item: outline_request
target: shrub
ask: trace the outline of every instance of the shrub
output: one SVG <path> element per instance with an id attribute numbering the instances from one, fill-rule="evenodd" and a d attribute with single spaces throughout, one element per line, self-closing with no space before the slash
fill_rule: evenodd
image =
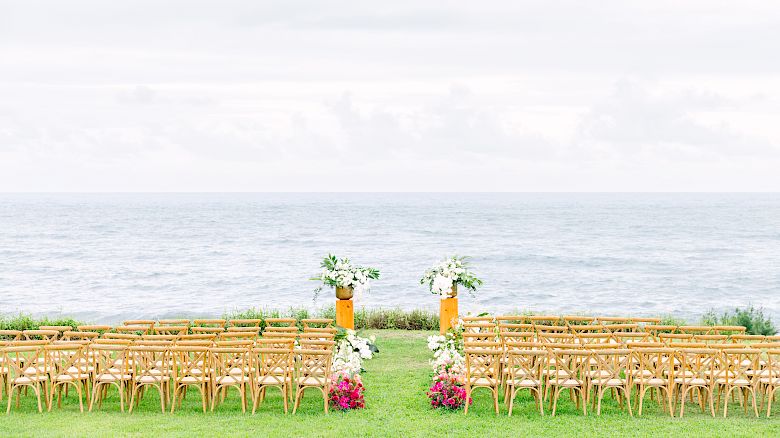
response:
<path id="1" fill-rule="evenodd" d="M 75 330 L 78 325 L 85 324 L 72 318 L 64 318 L 64 317 L 53 319 L 46 317 L 39 319 L 34 318 L 29 315 L 20 314 L 16 316 L 0 316 L 0 330 L 34 330 L 39 328 L 40 326 L 67 325 L 71 326 Z"/>
<path id="2" fill-rule="evenodd" d="M 764 315 L 762 308 L 757 308 L 750 306 L 746 308 L 737 308 L 731 311 L 726 311 L 719 315 L 713 310 L 708 311 L 702 318 L 702 324 L 707 325 L 733 325 L 746 327 L 746 333 L 767 336 L 776 334 L 777 331 L 770 319 Z"/>

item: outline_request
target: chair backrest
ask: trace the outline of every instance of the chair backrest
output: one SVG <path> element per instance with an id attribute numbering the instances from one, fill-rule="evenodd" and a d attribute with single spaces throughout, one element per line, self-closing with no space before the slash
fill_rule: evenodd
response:
<path id="1" fill-rule="evenodd" d="M 486 316 L 466 316 L 462 318 L 462 319 L 464 323 L 491 323 L 491 324 L 495 322 L 495 317 L 488 315 L 484 315 Z"/>
<path id="2" fill-rule="evenodd" d="M 634 380 L 645 385 L 653 379 L 668 379 L 667 383 L 674 380 L 674 360 L 675 350 L 671 348 L 637 348 L 632 350 L 634 361 L 637 364 L 638 370 L 633 376 Z"/>
<path id="3" fill-rule="evenodd" d="M 303 326 L 304 331 L 311 328 L 333 328 L 334 320 L 329 318 L 308 318 L 304 319 L 300 319 Z"/>
<path id="4" fill-rule="evenodd" d="M 586 372 L 590 366 L 590 358 L 592 354 L 589 350 L 568 349 L 548 348 L 549 356 L 548 364 L 551 363 L 552 373 L 547 378 L 557 383 L 564 381 L 571 380 L 578 381 L 581 386 L 585 384 Z"/>
<path id="5" fill-rule="evenodd" d="M 475 321 L 473 322 L 464 322 L 463 326 L 464 330 L 464 333 L 495 333 L 497 327 L 495 323 L 486 321 Z"/>
<path id="6" fill-rule="evenodd" d="M 276 384 L 281 385 L 291 376 L 293 368 L 293 349 L 291 344 L 286 348 L 261 347 L 252 349 L 252 357 L 259 376 L 263 377 L 263 383 L 267 385 L 272 385 Z"/>
<path id="7" fill-rule="evenodd" d="M 327 340 L 310 340 L 304 339 L 300 340 L 299 344 L 302 349 L 315 350 L 320 350 L 318 349 L 327 350 L 331 350 L 335 347 L 336 343 L 335 341 Z"/>
<path id="8" fill-rule="evenodd" d="M 629 317 L 616 317 L 604 316 L 600 316 L 595 319 L 598 321 L 598 324 L 606 325 L 623 324 L 628 324 L 636 322 L 633 318 Z"/>
<path id="9" fill-rule="evenodd" d="M 553 325 L 548 325 L 534 324 L 533 326 L 535 331 L 541 335 L 548 333 L 561 333 L 570 334 L 567 326 Z"/>
<path id="10" fill-rule="evenodd" d="M 99 332 L 79 331 L 66 331 L 62 333 L 61 339 L 66 341 L 73 340 L 90 340 L 98 338 L 101 334 Z"/>
<path id="11" fill-rule="evenodd" d="M 615 332 L 610 334 L 618 343 L 626 345 L 632 344 L 638 342 L 653 342 L 653 336 L 648 332 Z"/>
<path id="12" fill-rule="evenodd" d="M 104 345 L 108 346 L 113 345 L 118 346 L 122 346 L 126 347 L 132 344 L 135 341 L 132 339 L 128 339 L 106 338 L 97 338 L 92 341 L 91 345 Z"/>
<path id="13" fill-rule="evenodd" d="M 210 341 L 215 339 L 218 335 L 211 333 L 196 333 L 192 334 L 188 334 L 182 335 L 178 337 L 177 342 L 182 341 L 202 340 L 206 340 Z"/>
<path id="14" fill-rule="evenodd" d="M 141 335 L 141 340 L 152 341 L 174 341 L 180 338 L 178 335 L 164 334 L 150 334 L 146 335 Z"/>
<path id="15" fill-rule="evenodd" d="M 464 345 L 468 345 L 476 343 L 489 342 L 495 342 L 498 338 L 498 334 L 494 332 L 490 332 L 482 333 L 470 332 L 472 333 L 464 333 L 462 334 Z"/>
<path id="16" fill-rule="evenodd" d="M 492 343 L 484 343 L 474 347 L 465 347 L 464 351 L 466 367 L 466 377 L 467 381 L 473 383 L 479 379 L 486 379 L 492 385 L 496 385 L 500 377 L 500 358 L 504 355 L 499 343 L 494 342 Z"/>
<path id="17" fill-rule="evenodd" d="M 192 340 L 178 340 L 173 344 L 176 346 L 200 346 L 211 347 L 216 345 L 213 339 L 194 339 Z M 251 345 L 251 341 L 249 344 Z"/>
<path id="18" fill-rule="evenodd" d="M 757 349 L 743 348 L 737 349 L 724 349 L 720 351 L 723 359 L 721 363 L 726 365 L 728 372 L 718 374 L 725 379 L 726 384 L 733 383 L 743 383 L 747 382 L 751 385 L 756 382 L 760 375 L 759 368 L 760 370 L 759 360 L 761 355 L 761 351 Z"/>
<path id="19" fill-rule="evenodd" d="M 303 332 L 304 333 L 327 333 L 332 334 L 334 335 L 338 333 L 338 329 L 334 328 L 326 327 L 304 327 Z"/>
<path id="20" fill-rule="evenodd" d="M 692 341 L 697 342 L 702 342 L 706 344 L 720 344 L 724 343 L 728 341 L 728 336 L 724 334 L 694 334 L 692 340 Z"/>
<path id="21" fill-rule="evenodd" d="M 575 335 L 570 333 L 544 332 L 538 332 L 537 337 L 539 342 L 546 343 L 562 343 L 573 344 L 577 342 L 577 339 Z"/>
<path id="22" fill-rule="evenodd" d="M 741 343 L 762 342 L 766 340 L 766 336 L 760 335 L 736 334 L 729 335 L 729 337 L 732 342 L 737 343 Z"/>
<path id="23" fill-rule="evenodd" d="M 715 364 L 718 354 L 717 350 L 705 348 L 681 348 L 676 350 L 676 356 L 679 362 L 679 370 L 686 378 L 709 380 L 715 368 Z"/>
<path id="24" fill-rule="evenodd" d="M 118 326 L 114 328 L 114 331 L 119 334 L 135 334 L 139 335 L 144 334 L 150 334 L 152 330 L 153 324 L 148 325 L 128 325 Z"/>
<path id="25" fill-rule="evenodd" d="M 541 383 L 542 379 L 542 371 L 546 366 L 546 360 L 548 356 L 548 351 L 541 349 L 526 348 L 515 343 L 508 344 L 506 365 L 509 375 L 509 380 L 523 379 L 534 380 Z"/>
<path id="26" fill-rule="evenodd" d="M 106 344 L 95 342 L 88 346 L 88 353 L 95 366 L 95 376 L 101 375 L 112 376 L 114 381 L 121 381 L 124 376 L 128 374 L 128 345 L 116 344 Z"/>
<path id="27" fill-rule="evenodd" d="M 160 319 L 155 323 L 155 327 L 160 326 L 190 326 L 190 319 Z"/>
<path id="28" fill-rule="evenodd" d="M 630 333 L 639 331 L 639 323 L 615 323 L 613 324 L 604 324 L 605 331 L 612 333 Z"/>
<path id="29" fill-rule="evenodd" d="M 712 327 L 713 334 L 728 334 L 726 335 L 735 334 L 745 334 L 746 330 L 746 327 L 742 326 L 718 325 Z"/>
<path id="30" fill-rule="evenodd" d="M 255 342 L 255 346 L 258 348 L 286 349 L 293 349 L 295 344 L 295 340 L 291 338 L 279 338 L 271 337 L 269 338 L 260 338 Z"/>
<path id="31" fill-rule="evenodd" d="M 68 376 L 75 381 L 86 379 L 90 377 L 90 373 L 88 368 L 83 365 L 87 362 L 85 353 L 86 345 L 77 343 L 65 343 L 61 344 L 51 344 L 43 347 L 45 359 L 45 368 L 54 372 L 60 376 Z"/>
<path id="32" fill-rule="evenodd" d="M 614 379 L 620 379 L 631 367 L 631 350 L 627 349 L 613 348 L 607 349 L 600 349 L 592 351 L 591 357 L 595 360 L 591 363 L 598 371 L 598 375 L 599 379 L 607 380 Z"/>
<path id="33" fill-rule="evenodd" d="M 301 341 L 312 340 L 323 340 L 327 341 L 335 339 L 335 333 L 319 332 L 305 332 L 297 335 Z"/>
<path id="34" fill-rule="evenodd" d="M 608 333 L 606 326 L 598 324 L 579 324 L 577 325 L 569 325 L 569 331 L 574 334 L 578 335 L 582 333 Z"/>
<path id="35" fill-rule="evenodd" d="M 331 370 L 333 349 L 313 349 L 303 348 L 296 351 L 300 358 L 297 380 L 308 386 L 326 386 L 329 382 L 331 375 Z"/>
<path id="36" fill-rule="evenodd" d="M 240 340 L 246 340 L 253 341 L 258 336 L 253 332 L 224 332 L 217 335 L 216 339 L 217 341 Z"/>
<path id="37" fill-rule="evenodd" d="M 561 319 L 565 325 L 570 326 L 568 327 L 583 325 L 594 325 L 597 321 L 596 317 L 591 316 L 569 315 L 564 315 Z"/>
<path id="38" fill-rule="evenodd" d="M 298 338 L 298 334 L 296 333 L 280 332 L 267 331 L 263 333 L 263 338 L 272 338 L 287 339 L 294 340 Z"/>
<path id="39" fill-rule="evenodd" d="M 266 326 L 264 330 L 263 329 L 263 333 L 270 333 L 274 332 L 279 333 L 298 333 L 298 328 L 295 326 L 283 326 L 279 327 L 275 326 Z"/>
<path id="40" fill-rule="evenodd" d="M 503 324 L 530 324 L 530 320 L 529 320 L 527 315 L 499 315 L 495 317 L 496 323 L 500 325 Z"/>
<path id="41" fill-rule="evenodd" d="M 198 383 L 204 383 L 209 381 L 211 377 L 210 372 L 210 366 L 211 362 L 210 353 L 210 345 L 178 345 L 170 348 L 173 367 L 174 380 L 181 383 L 185 378 L 189 381 L 193 380 Z"/>
<path id="42" fill-rule="evenodd" d="M 654 336 L 658 336 L 658 334 L 663 333 L 674 333 L 677 329 L 678 325 L 666 325 L 652 324 L 648 324 L 644 326 L 644 330 L 650 333 Z"/>
<path id="43" fill-rule="evenodd" d="M 74 329 L 72 326 L 66 325 L 42 325 L 38 327 L 38 329 L 43 330 L 52 330 L 57 331 L 61 333 L 67 331 L 71 331 Z"/>
<path id="44" fill-rule="evenodd" d="M 585 344 L 612 344 L 615 349 L 617 344 L 610 333 L 580 333 L 576 335 L 576 339 L 580 341 L 580 343 Z"/>
<path id="45" fill-rule="evenodd" d="M 60 332 L 56 330 L 39 330 L 25 330 L 22 332 L 25 339 L 30 340 L 46 340 L 51 341 L 56 340 Z"/>
<path id="46" fill-rule="evenodd" d="M 534 328 L 532 324 L 528 323 L 514 323 L 502 322 L 498 324 L 498 328 L 499 332 L 533 332 Z"/>
<path id="47" fill-rule="evenodd" d="M 155 325 L 153 328 L 153 332 L 159 335 L 174 335 L 178 336 L 188 333 L 189 325 Z"/>
<path id="48" fill-rule="evenodd" d="M 260 335 L 260 331 L 261 331 L 260 327 L 240 327 L 232 326 L 227 328 L 227 332 L 234 333 L 250 333 L 254 335 L 256 337 Z"/>
<path id="49" fill-rule="evenodd" d="M 776 348 L 766 349 L 765 354 L 766 359 L 764 368 L 760 377 L 762 378 L 775 379 L 780 378 L 780 347 L 774 347 Z"/>
<path id="50" fill-rule="evenodd" d="M 506 344 L 510 342 L 536 342 L 536 336 L 535 332 L 527 331 L 529 332 L 520 332 L 510 331 L 508 332 L 501 332 L 499 335 L 502 343 Z"/>
<path id="51" fill-rule="evenodd" d="M 143 381 L 147 379 L 151 381 L 159 381 L 164 380 L 170 376 L 171 369 L 170 362 L 170 353 L 171 345 L 133 345 L 129 347 L 129 352 L 133 359 L 131 365 L 133 369 L 133 373 L 137 380 Z"/>
<path id="52" fill-rule="evenodd" d="M 133 340 L 141 339 L 141 335 L 134 333 L 112 333 L 104 333 L 101 337 L 101 339 L 114 339 Z"/>
<path id="53" fill-rule="evenodd" d="M 2 365 L 5 369 L 6 374 L 5 381 L 6 385 L 17 377 L 23 377 L 34 378 L 38 382 L 45 373 L 45 368 L 38 366 L 28 366 L 35 363 L 41 355 L 43 351 L 44 345 L 40 344 L 20 344 L 24 341 L 17 341 L 16 345 L 7 346 L 0 349 L 0 354 L 3 358 Z"/>

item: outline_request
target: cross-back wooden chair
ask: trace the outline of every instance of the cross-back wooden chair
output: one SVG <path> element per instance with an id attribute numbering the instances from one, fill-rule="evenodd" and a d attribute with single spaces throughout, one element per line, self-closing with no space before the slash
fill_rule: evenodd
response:
<path id="1" fill-rule="evenodd" d="M 269 340 L 264 341 L 251 351 L 257 373 L 253 380 L 253 405 L 252 414 L 256 412 L 257 407 L 264 401 L 267 388 L 279 388 L 283 400 L 284 412 L 288 413 L 288 400 L 291 390 L 293 375 L 293 342 L 286 341 L 284 346 L 267 345 Z"/>
<path id="2" fill-rule="evenodd" d="M 318 328 L 322 328 L 331 329 L 333 328 L 334 320 L 329 318 L 307 318 L 305 319 L 301 319 L 301 323 L 305 332 L 307 329 Z"/>
<path id="3" fill-rule="evenodd" d="M 58 333 L 57 338 L 60 339 L 65 331 L 71 331 L 75 328 L 74 327 L 67 325 L 42 325 L 37 328 L 40 330 L 50 330 L 57 331 Z"/>
<path id="4" fill-rule="evenodd" d="M 297 378 L 295 380 L 296 387 L 293 414 L 297 413 L 304 390 L 312 388 L 319 390 L 322 394 L 325 413 L 328 413 L 328 406 L 329 402 L 328 395 L 330 390 L 331 378 L 331 369 L 333 352 L 332 348 L 326 349 L 313 349 L 303 348 L 295 352 L 299 355 L 299 366 Z"/>
<path id="5" fill-rule="evenodd" d="M 526 389 L 533 395 L 540 415 L 544 415 L 543 384 L 542 373 L 548 354 L 547 350 L 542 349 L 538 343 L 515 342 L 506 342 L 506 365 L 507 375 L 505 383 L 505 401 L 509 402 L 508 416 L 512 415 L 515 397 L 519 391 Z"/>
<path id="6" fill-rule="evenodd" d="M 145 319 L 132 319 L 123 321 L 123 326 L 141 326 L 146 327 L 145 333 L 150 333 L 152 330 L 156 322 L 155 320 Z"/>
<path id="7" fill-rule="evenodd" d="M 771 415 L 772 403 L 776 392 L 780 387 L 780 347 L 774 347 L 765 351 L 766 363 L 764 367 L 759 374 L 759 386 L 763 389 L 762 404 L 762 408 L 766 398 L 767 406 L 766 416 L 768 419 Z"/>
<path id="8" fill-rule="evenodd" d="M 159 335 L 169 335 L 180 336 L 188 333 L 189 327 L 188 325 L 155 325 L 153 328 L 153 333 Z"/>
<path id="9" fill-rule="evenodd" d="M 739 389 L 743 392 L 743 398 L 742 403 L 746 415 L 748 410 L 748 393 L 752 404 L 753 410 L 756 416 L 759 416 L 757 404 L 757 393 L 760 373 L 759 362 L 761 351 L 756 349 L 740 348 L 742 349 L 725 349 L 721 351 L 722 359 L 719 363 L 726 368 L 718 371 L 715 383 L 721 390 L 718 395 L 719 400 L 721 391 L 724 395 L 723 417 L 727 417 L 729 400 L 732 391 Z"/>
<path id="10" fill-rule="evenodd" d="M 24 336 L 22 331 L 18 330 L 0 330 L 0 341 L 11 341 L 22 340 Z"/>
<path id="11" fill-rule="evenodd" d="M 550 394 L 551 415 L 555 416 L 558 399 L 562 391 L 567 389 L 573 392 L 577 407 L 582 409 L 584 415 L 587 415 L 587 371 L 590 365 L 591 352 L 586 350 L 548 348 L 548 362 L 551 366 L 546 374 L 547 378 L 545 389 L 545 394 Z"/>
<path id="12" fill-rule="evenodd" d="M 630 375 L 627 371 L 631 369 L 631 350 L 625 349 L 621 349 L 609 348 L 592 351 L 591 359 L 595 361 L 595 366 L 592 366 L 588 376 L 586 395 L 593 391 L 595 396 L 593 402 L 598 416 L 601 412 L 601 404 L 605 391 L 608 389 L 617 391 L 618 395 L 622 392 L 623 398 L 618 400 L 625 403 L 630 416 L 633 416 L 630 402 L 631 384 Z"/>
<path id="13" fill-rule="evenodd" d="M 500 342 L 480 342 L 472 347 L 466 345 L 464 350 L 466 369 L 465 389 L 466 393 L 466 400 L 470 398 L 473 391 L 478 388 L 486 388 L 491 391 L 493 398 L 495 413 L 499 414 L 498 400 L 500 377 L 500 360 L 503 354 Z M 464 413 L 467 414 L 469 403 L 465 403 Z"/>
<path id="14" fill-rule="evenodd" d="M 238 391 L 241 398 L 241 402 L 242 412 L 245 413 L 247 405 L 247 391 L 251 386 L 251 379 L 250 372 L 252 368 L 250 357 L 249 348 L 245 347 L 216 347 L 210 349 L 212 364 L 213 376 L 211 402 L 211 411 L 213 411 L 217 403 L 224 400 L 226 393 L 229 388 L 234 388 Z"/>
<path id="15" fill-rule="evenodd" d="M 53 398 L 56 390 L 58 407 L 61 407 L 63 387 L 73 386 L 78 398 L 80 411 L 84 413 L 84 404 L 83 399 L 85 393 L 89 403 L 89 381 L 94 370 L 94 366 L 90 365 L 85 354 L 86 345 L 77 343 L 69 343 L 67 344 L 52 344 L 44 346 L 44 352 L 47 363 L 47 367 L 50 371 L 51 386 L 49 394 L 48 408 L 50 412 L 53 406 Z"/>
<path id="16" fill-rule="evenodd" d="M 183 345 L 179 344 L 171 348 L 171 356 L 173 363 L 173 396 L 171 404 L 171 414 L 175 411 L 176 405 L 180 406 L 187 392 L 187 388 L 193 386 L 197 388 L 201 397 L 202 410 L 205 414 L 207 410 L 211 393 L 211 377 L 210 341 L 205 341 L 204 345 Z"/>
<path id="17" fill-rule="evenodd" d="M 674 383 L 680 404 L 680 411 L 679 415 L 682 419 L 684 414 L 685 402 L 689 392 L 697 391 L 698 399 L 701 410 L 705 412 L 705 403 L 709 404 L 711 415 L 715 417 L 714 398 L 714 378 L 717 350 L 704 348 L 681 348 L 676 351 L 675 355 L 679 364 L 679 368 L 675 373 Z"/>
<path id="18" fill-rule="evenodd" d="M 644 398 L 648 390 L 655 389 L 659 394 L 659 405 L 673 417 L 674 416 L 673 399 L 674 366 L 671 359 L 675 353 L 674 349 L 664 347 L 660 348 L 650 347 L 652 348 L 638 348 L 632 349 L 633 359 L 638 366 L 629 372 L 631 376 L 631 384 L 638 387 L 638 416 L 642 415 Z M 661 396 L 665 398 L 665 403 L 661 400 Z"/>
<path id="19" fill-rule="evenodd" d="M 170 351 L 171 345 L 133 345 L 128 349 L 133 358 L 132 365 L 133 381 L 129 411 L 131 414 L 137 404 L 136 399 L 139 401 L 148 387 L 155 388 L 159 392 L 161 410 L 164 414 L 166 411 L 166 406 L 169 400 L 169 393 L 171 373 L 170 356 Z M 155 341 L 158 342 L 169 342 L 167 341 Z"/>
<path id="20" fill-rule="evenodd" d="M 4 358 L 2 367 L 5 372 L 5 383 L 8 399 L 6 412 L 10 413 L 14 392 L 17 391 L 17 409 L 23 388 L 32 388 L 37 400 L 39 412 L 43 412 L 41 397 L 43 396 L 44 403 L 48 402 L 47 392 L 48 388 L 49 374 L 43 367 L 34 365 L 42 353 L 44 345 L 38 344 L 30 344 L 22 345 L 18 344 L 4 347 L 0 352 Z M 31 362 L 34 366 L 28 366 Z"/>
<path id="21" fill-rule="evenodd" d="M 116 388 L 119 394 L 120 404 L 120 409 L 123 413 L 128 390 L 132 383 L 132 377 L 128 368 L 127 349 L 130 341 L 116 340 L 111 341 L 125 343 L 101 343 L 99 338 L 88 347 L 94 362 L 95 371 L 92 376 L 92 396 L 90 397 L 89 410 L 91 412 L 96 402 L 99 410 L 103 400 L 107 394 L 107 390 L 112 386 Z"/>

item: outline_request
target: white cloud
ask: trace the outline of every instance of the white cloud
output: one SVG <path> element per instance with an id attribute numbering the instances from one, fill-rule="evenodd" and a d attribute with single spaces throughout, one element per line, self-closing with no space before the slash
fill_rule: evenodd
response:
<path id="1" fill-rule="evenodd" d="M 0 2 L 0 190 L 264 190 L 780 190 L 780 128 L 776 122 L 780 112 L 780 59 L 774 56 L 780 37 L 780 6 L 770 2 L 622 2 L 535 1 L 441 2 L 260 2 Z M 323 188 L 323 178 L 341 175 Z"/>

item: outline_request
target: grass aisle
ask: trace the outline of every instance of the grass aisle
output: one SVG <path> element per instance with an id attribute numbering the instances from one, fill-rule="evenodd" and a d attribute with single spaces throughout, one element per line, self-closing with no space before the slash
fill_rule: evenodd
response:
<path id="1" fill-rule="evenodd" d="M 347 413 L 333 412 L 327 416 L 322 413 L 322 399 L 314 392 L 307 393 L 299 413 L 284 415 L 280 397 L 271 391 L 256 415 L 242 414 L 235 391 L 214 413 L 202 414 L 199 400 L 192 392 L 174 415 L 159 413 L 159 399 L 151 392 L 132 414 L 120 413 L 116 394 L 106 400 L 100 412 L 80 414 L 74 396 L 64 401 L 63 407 L 44 414 L 37 414 L 32 396 L 24 398 L 21 408 L 5 415 L 5 396 L 0 415 L 0 436 L 190 436 L 342 436 L 502 436 L 568 436 L 575 435 L 590 436 L 607 433 L 611 436 L 770 436 L 780 434 L 780 406 L 771 420 L 745 417 L 738 405 L 731 406 L 729 418 L 712 418 L 699 412 L 696 405 L 688 405 L 685 419 L 673 419 L 660 412 L 653 403 L 647 403 L 644 418 L 631 418 L 611 400 L 606 401 L 602 417 L 583 417 L 565 397 L 559 408 L 559 416 L 540 418 L 534 409 L 532 398 L 525 396 L 519 397 L 513 417 L 506 417 L 506 407 L 502 404 L 500 417 L 493 413 L 488 392 L 478 392 L 468 414 L 430 410 L 425 393 L 430 381 L 426 340 L 428 332 L 392 331 L 369 331 L 377 335 L 381 354 L 366 363 L 367 371 L 364 376 L 367 406 L 365 410 Z"/>

